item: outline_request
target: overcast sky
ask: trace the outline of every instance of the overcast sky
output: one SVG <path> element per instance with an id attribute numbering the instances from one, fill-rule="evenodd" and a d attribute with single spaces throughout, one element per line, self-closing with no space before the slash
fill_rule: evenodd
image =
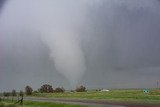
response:
<path id="1" fill-rule="evenodd" d="M 11 91 L 12 89 L 23 90 L 26 85 L 29 85 L 35 89 L 37 89 L 43 84 L 47 83 L 53 85 L 53 88 L 62 86 L 66 89 L 70 89 L 78 85 L 85 85 L 88 89 L 103 88 L 155 88 L 158 80 L 160 84 L 160 0 L 78 0 L 10 0 L 3 2 L 5 0 L 0 0 L 0 91 Z"/>

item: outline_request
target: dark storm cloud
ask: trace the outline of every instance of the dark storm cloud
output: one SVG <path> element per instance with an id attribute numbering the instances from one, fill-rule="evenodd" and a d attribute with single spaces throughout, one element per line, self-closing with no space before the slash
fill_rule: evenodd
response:
<path id="1" fill-rule="evenodd" d="M 3 5 L 4 7 L 4 3 L 8 0 L 0 0 L 0 10 L 1 12 Z"/>
<path id="2" fill-rule="evenodd" d="M 83 14 L 85 16 L 83 20 L 77 20 L 83 23 L 79 25 L 76 23 L 76 19 L 72 22 L 76 29 L 74 29 L 79 36 L 80 42 L 85 59 L 85 64 L 86 68 L 81 84 L 85 84 L 89 88 L 130 88 L 151 87 L 155 87 L 158 79 L 159 81 L 160 59 L 160 35 L 159 37 L 160 31 L 160 7 L 159 0 L 129 0 L 101 0 L 89 1 L 88 2 L 84 1 L 85 7 L 85 11 Z M 64 86 L 65 88 L 69 88 L 69 84 L 61 73 L 58 73 L 54 66 L 55 62 L 50 59 L 50 49 L 39 36 L 40 32 L 39 33 L 29 32 L 26 30 L 21 29 L 17 36 L 12 36 L 6 31 L 1 32 L 0 41 L 0 82 L 2 85 L 1 90 L 9 89 L 14 88 L 18 89 L 22 88 L 26 85 L 30 85 L 35 88 L 39 88 L 41 84 L 46 83 L 44 82 L 50 83 L 56 86 Z M 72 6 L 68 4 L 62 2 L 63 5 L 58 4 L 61 6 Z M 73 3 L 76 1 L 71 1 L 71 5 Z M 45 18 L 42 20 L 51 20 Z M 75 15 L 69 14 L 73 17 Z M 78 14 L 82 15 L 82 13 Z M 23 19 L 23 17 L 19 19 Z"/>
<path id="3" fill-rule="evenodd" d="M 0 7 L 2 7 L 4 2 L 6 1 L 4 0 L 0 0 Z"/>
<path id="4" fill-rule="evenodd" d="M 157 1 L 152 1 L 152 3 L 147 2 L 141 0 L 142 4 L 136 5 L 134 4 L 139 4 L 134 1 L 130 1 L 127 3 L 122 1 L 121 3 L 114 3 L 110 2 L 110 4 L 104 1 L 103 4 L 96 8 L 92 8 L 89 15 L 90 17 L 90 22 L 86 23 L 90 26 L 86 31 L 86 34 L 84 38 L 86 41 L 84 44 L 84 50 L 86 51 L 88 62 L 88 66 L 89 71 L 85 78 L 89 78 L 90 82 L 93 87 L 97 84 L 102 87 L 104 86 L 113 87 L 119 87 L 123 88 L 128 86 L 129 87 L 148 87 L 154 86 L 157 80 L 159 80 L 157 74 L 159 69 L 160 63 L 160 57 L 159 59 L 160 49 L 159 37 L 160 31 L 158 30 L 160 27 L 160 22 L 159 5 L 156 5 Z M 147 85 L 142 84 L 147 81 Z M 90 79 L 91 78 L 98 78 L 100 79 Z M 92 75 L 90 74 L 92 71 Z M 139 84 L 137 83 L 142 82 Z"/>
<path id="5" fill-rule="evenodd" d="M 157 57 L 160 51 L 159 42 L 160 36 L 159 38 L 160 31 L 158 30 L 160 27 L 160 20 L 159 22 L 160 15 L 157 10 L 156 12 L 153 12 L 153 9 L 149 7 L 133 7 L 133 9 L 130 9 L 130 5 L 123 3 L 125 4 L 118 5 L 114 7 L 109 8 L 109 13 L 107 10 L 109 5 L 104 3 L 104 4 L 98 8 L 91 10 L 90 15 L 91 16 L 89 26 L 89 35 L 91 35 L 89 39 L 90 40 L 86 39 L 87 41 L 91 42 L 91 47 L 87 49 L 94 49 L 95 54 L 100 56 L 95 58 L 103 57 L 99 60 L 103 60 L 108 61 L 104 64 L 109 63 L 109 66 L 113 66 L 130 67 L 135 67 L 156 66 L 160 65 L 160 58 L 158 57 Z M 105 55 L 107 56 L 105 58 L 109 58 L 108 59 L 104 59 L 104 56 Z M 101 55 L 99 54 L 105 54 Z"/>

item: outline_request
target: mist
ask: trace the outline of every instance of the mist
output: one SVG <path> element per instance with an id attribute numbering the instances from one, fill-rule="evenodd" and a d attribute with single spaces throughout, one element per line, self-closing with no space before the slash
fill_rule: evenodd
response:
<path id="1" fill-rule="evenodd" d="M 85 0 L 77 1 L 71 0 L 67 1 L 63 0 L 9 0 L 3 3 L 3 8 L 1 8 L 0 21 L 0 76 L 0 81 L 3 86 L 0 90 L 6 90 L 12 88 L 19 89 L 29 84 L 35 89 L 46 83 L 52 84 L 56 86 L 63 86 L 69 89 L 81 84 L 85 85 L 88 88 L 134 88 L 155 87 L 157 82 L 160 81 L 158 76 L 160 68 L 160 45 L 159 41 L 160 39 L 159 35 L 160 21 L 160 2 L 157 0 L 137 0 L 133 1 L 125 0 Z"/>

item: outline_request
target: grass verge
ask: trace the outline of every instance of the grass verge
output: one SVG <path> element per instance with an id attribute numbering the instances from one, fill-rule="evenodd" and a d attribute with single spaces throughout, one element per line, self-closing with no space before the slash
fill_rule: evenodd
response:
<path id="1" fill-rule="evenodd" d="M 44 102 L 30 101 L 24 101 L 23 106 L 24 107 L 88 107 L 86 106 L 73 104 L 69 104 L 59 103 L 54 103 Z M 23 107 L 21 105 L 17 105 L 7 102 L 1 102 L 0 105 L 0 107 Z"/>

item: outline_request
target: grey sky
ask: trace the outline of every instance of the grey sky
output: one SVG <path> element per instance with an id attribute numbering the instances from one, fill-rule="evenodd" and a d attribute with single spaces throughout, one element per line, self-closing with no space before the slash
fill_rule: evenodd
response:
<path id="1" fill-rule="evenodd" d="M 0 22 L 0 77 L 1 91 L 15 89 L 19 90 L 24 88 L 27 84 L 35 89 L 39 88 L 42 84 L 47 83 L 51 84 L 55 87 L 62 86 L 70 90 L 70 86 L 83 84 L 88 88 L 140 88 L 145 87 L 152 88 L 156 87 L 156 82 L 159 81 L 160 71 L 160 29 L 160 4 L 159 0 L 84 0 L 80 1 L 70 0 L 38 0 L 10 0 L 5 3 L 1 9 Z"/>

